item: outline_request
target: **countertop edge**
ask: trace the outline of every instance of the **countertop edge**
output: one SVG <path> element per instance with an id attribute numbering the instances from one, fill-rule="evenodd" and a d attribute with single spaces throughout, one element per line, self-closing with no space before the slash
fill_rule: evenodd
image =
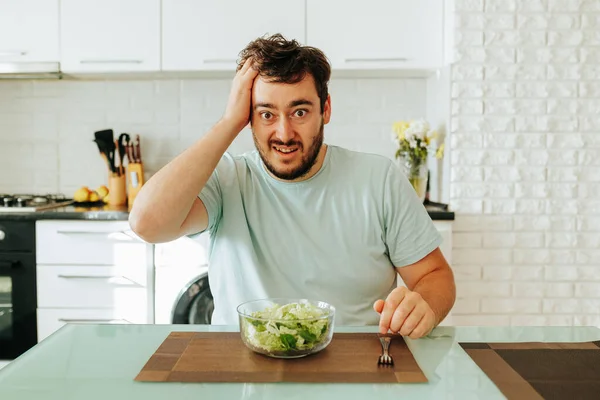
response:
<path id="1" fill-rule="evenodd" d="M 129 217 L 129 213 L 126 207 L 113 209 L 105 208 L 94 209 L 96 208 L 87 209 L 80 207 L 67 206 L 48 210 L 28 213 L 0 213 L 0 220 L 22 221 L 53 220 L 79 220 L 102 221 L 127 221 Z M 455 218 L 455 213 L 451 211 L 441 210 L 432 210 L 428 209 L 427 211 L 431 219 L 435 221 L 453 221 Z"/>

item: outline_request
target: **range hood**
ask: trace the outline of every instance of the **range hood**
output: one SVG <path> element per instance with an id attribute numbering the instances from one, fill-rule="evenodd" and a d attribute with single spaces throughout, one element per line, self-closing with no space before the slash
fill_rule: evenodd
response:
<path id="1" fill-rule="evenodd" d="M 62 79 L 62 74 L 60 70 L 60 63 L 56 62 L 0 62 L 0 80 L 5 79 Z"/>

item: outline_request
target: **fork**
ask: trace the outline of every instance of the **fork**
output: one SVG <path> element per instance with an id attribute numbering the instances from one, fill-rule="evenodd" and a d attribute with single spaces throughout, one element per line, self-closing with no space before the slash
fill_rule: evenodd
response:
<path id="1" fill-rule="evenodd" d="M 391 366 L 395 365 L 392 357 L 389 353 L 389 348 L 391 341 L 391 337 L 379 337 L 380 342 L 382 347 L 382 353 L 379 358 L 378 361 L 378 365 Z"/>

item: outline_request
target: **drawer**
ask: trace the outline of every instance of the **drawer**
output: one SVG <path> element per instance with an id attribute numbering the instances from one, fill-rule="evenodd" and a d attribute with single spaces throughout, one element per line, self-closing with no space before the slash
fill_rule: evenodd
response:
<path id="1" fill-rule="evenodd" d="M 34 221 L 12 221 L 0 219 L 0 252 L 10 252 L 14 251 L 25 252 L 33 252 L 35 248 L 35 226 Z"/>
<path id="2" fill-rule="evenodd" d="M 46 220 L 36 222 L 36 247 L 38 264 L 63 264 L 114 265 L 146 265 L 152 246 L 144 242 L 130 230 L 128 222 L 124 221 L 56 221 Z"/>
<path id="3" fill-rule="evenodd" d="M 135 312 L 145 312 L 148 302 L 147 271 L 143 268 L 106 267 L 102 266 L 44 266 L 37 266 L 37 295 L 38 307 L 87 308 L 115 308 Z"/>
<path id="4" fill-rule="evenodd" d="M 37 313 L 37 325 L 38 343 L 65 325 L 70 323 L 75 324 L 144 324 L 148 323 L 147 316 L 141 313 L 128 313 L 122 310 L 112 309 L 82 309 L 38 308 Z"/>

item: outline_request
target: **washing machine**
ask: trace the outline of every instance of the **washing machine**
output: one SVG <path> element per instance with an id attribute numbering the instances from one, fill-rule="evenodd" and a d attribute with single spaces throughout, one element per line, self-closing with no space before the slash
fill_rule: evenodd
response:
<path id="1" fill-rule="evenodd" d="M 202 234 L 193 238 L 185 237 L 166 243 L 156 244 L 154 248 L 155 268 L 155 282 L 154 311 L 156 324 L 210 324 L 213 310 L 213 299 L 208 280 L 208 249 L 209 241 L 208 234 Z"/>

